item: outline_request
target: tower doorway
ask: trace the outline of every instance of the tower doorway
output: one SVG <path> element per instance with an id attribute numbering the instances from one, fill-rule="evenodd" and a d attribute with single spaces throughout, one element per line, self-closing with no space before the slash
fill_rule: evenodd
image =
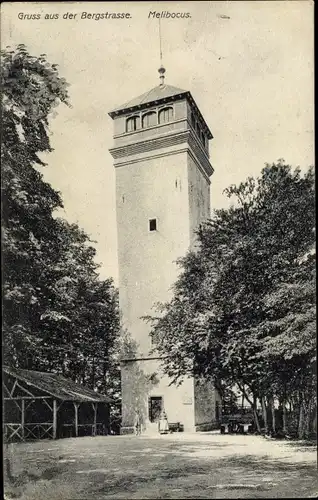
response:
<path id="1" fill-rule="evenodd" d="M 163 409 L 163 397 L 159 396 L 154 396 L 156 397 L 149 397 L 148 403 L 149 413 L 149 421 L 153 423 L 159 421 L 160 415 Z"/>

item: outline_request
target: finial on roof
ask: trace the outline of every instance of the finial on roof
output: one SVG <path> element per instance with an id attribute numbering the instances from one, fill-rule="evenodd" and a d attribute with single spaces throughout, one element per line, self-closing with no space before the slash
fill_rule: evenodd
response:
<path id="1" fill-rule="evenodd" d="M 162 63 L 162 45 L 161 32 L 161 28 L 160 17 L 159 19 L 159 35 L 160 53 L 160 67 L 158 70 L 160 77 L 160 86 L 162 87 L 164 84 L 164 75 L 166 71 Z"/>
<path id="2" fill-rule="evenodd" d="M 163 86 L 164 84 L 164 80 L 165 76 L 164 75 L 166 71 L 166 69 L 161 65 L 159 69 L 158 70 L 160 77 L 160 86 Z"/>

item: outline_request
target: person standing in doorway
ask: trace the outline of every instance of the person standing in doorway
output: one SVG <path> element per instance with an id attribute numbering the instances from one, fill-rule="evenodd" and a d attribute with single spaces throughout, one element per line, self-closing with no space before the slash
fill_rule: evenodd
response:
<path id="1" fill-rule="evenodd" d="M 159 421 L 159 433 L 162 434 L 167 434 L 169 431 L 169 427 L 167 415 L 165 411 L 166 410 L 162 410 Z"/>

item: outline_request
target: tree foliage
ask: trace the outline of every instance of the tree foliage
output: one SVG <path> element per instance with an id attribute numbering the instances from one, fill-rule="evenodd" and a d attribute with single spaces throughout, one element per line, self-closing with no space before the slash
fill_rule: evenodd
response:
<path id="1" fill-rule="evenodd" d="M 221 390 L 237 384 L 255 410 L 257 401 L 278 399 L 284 407 L 292 401 L 299 410 L 304 402 L 313 401 L 315 365 L 315 259 L 314 255 L 315 225 L 314 173 L 311 167 L 303 176 L 299 169 L 293 169 L 282 160 L 274 164 L 265 166 L 259 178 L 249 178 L 237 186 L 230 186 L 225 192 L 235 203 L 228 209 L 216 210 L 210 220 L 201 226 L 198 232 L 199 250 L 188 254 L 180 260 L 181 273 L 174 287 L 174 296 L 171 302 L 160 305 L 157 318 L 148 318 L 152 325 L 152 335 L 158 352 L 163 355 L 166 372 L 177 381 L 194 373 L 212 378 Z"/>
<path id="2" fill-rule="evenodd" d="M 3 281 L 3 340 L 4 362 L 23 368 L 57 372 L 114 395 L 119 395 L 119 375 L 116 357 L 119 325 L 117 292 L 111 279 L 100 281 L 98 274 L 98 266 L 95 261 L 96 252 L 88 235 L 75 224 L 71 224 L 56 216 L 55 211 L 63 206 L 61 195 L 51 185 L 44 181 L 42 170 L 46 166 L 40 154 L 51 152 L 49 122 L 56 107 L 61 104 L 68 105 L 67 82 L 59 76 L 57 65 L 48 63 L 44 54 L 39 57 L 30 56 L 24 45 L 19 45 L 16 50 L 2 50 L 1 70 L 3 131 L 2 144 L 2 181 L 3 259 L 4 268 Z"/>

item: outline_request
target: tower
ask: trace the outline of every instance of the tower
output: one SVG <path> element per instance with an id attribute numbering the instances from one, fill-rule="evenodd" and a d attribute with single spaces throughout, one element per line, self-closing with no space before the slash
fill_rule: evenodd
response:
<path id="1" fill-rule="evenodd" d="M 209 160 L 209 140 L 213 137 L 190 92 L 165 84 L 165 70 L 161 65 L 159 69 L 160 85 L 108 113 L 114 122 L 114 146 L 110 149 L 116 171 L 116 198 L 118 241 L 119 281 L 119 296 L 123 327 L 135 342 L 135 349 L 126 355 L 121 364 L 122 384 L 122 433 L 132 433 L 135 411 L 140 411 L 147 431 L 155 430 L 160 411 L 164 406 L 170 422 L 180 422 L 186 431 L 197 429 L 211 428 L 217 421 L 219 397 L 213 387 L 204 381 L 188 379 L 179 387 L 174 386 L 160 368 L 160 360 L 149 353 L 151 349 L 150 326 L 141 318 L 155 313 L 153 307 L 155 303 L 168 301 L 172 297 L 171 287 L 178 275 L 176 260 L 184 255 L 195 243 L 195 231 L 201 222 L 210 217 L 210 177 L 214 171 Z"/>

